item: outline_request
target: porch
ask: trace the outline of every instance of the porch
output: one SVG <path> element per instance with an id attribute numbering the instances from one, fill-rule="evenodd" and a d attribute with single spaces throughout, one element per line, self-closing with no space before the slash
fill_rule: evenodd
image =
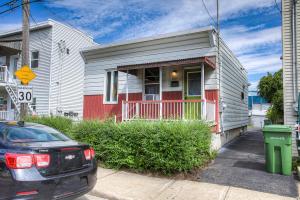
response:
<path id="1" fill-rule="evenodd" d="M 135 65 L 118 66 L 117 70 L 120 74 L 110 74 L 111 77 L 109 85 L 113 85 L 110 89 L 106 89 L 105 96 L 108 96 L 107 91 L 117 91 L 125 95 L 121 102 L 122 106 L 122 121 L 138 120 L 204 120 L 216 125 L 218 122 L 218 104 L 217 83 L 209 87 L 209 83 L 214 83 L 215 71 L 215 64 L 213 59 L 205 57 L 197 58 L 181 60 Z M 138 98 L 131 99 L 133 88 L 138 88 L 139 91 L 142 91 Z M 120 88 L 114 88 L 114 77 L 118 76 Z M 111 94 L 110 99 L 118 98 Z M 210 95 L 210 91 L 214 91 L 214 96 Z"/>

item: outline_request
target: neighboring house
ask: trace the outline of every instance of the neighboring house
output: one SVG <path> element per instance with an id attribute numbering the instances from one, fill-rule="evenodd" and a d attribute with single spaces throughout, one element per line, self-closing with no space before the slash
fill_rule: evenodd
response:
<path id="1" fill-rule="evenodd" d="M 298 47 L 300 47 L 300 2 L 297 0 L 282 0 L 282 31 L 283 67 L 283 80 L 284 102 L 284 124 L 294 127 L 297 122 L 298 112 L 298 99 L 300 84 L 300 68 L 299 64 L 300 60 L 300 52 Z M 296 147 L 295 143 L 295 139 L 293 139 L 294 147 Z M 295 154 L 296 154 L 296 148 L 293 149 Z M 295 136 L 295 134 L 292 135 Z"/>
<path id="2" fill-rule="evenodd" d="M 84 107 L 84 119 L 103 119 L 111 117 L 119 121 L 126 121 L 138 119 L 144 119 L 149 121 L 162 119 L 169 120 L 196 120 L 201 119 L 209 121 L 214 125 L 214 147 L 218 148 L 244 130 L 248 123 L 248 89 L 247 72 L 224 42 L 220 40 L 220 65 L 217 64 L 217 39 L 215 30 L 211 27 L 190 31 L 161 35 L 157 37 L 152 37 L 106 45 L 87 48 L 81 52 L 85 62 Z"/>
<path id="3" fill-rule="evenodd" d="M 249 91 L 248 94 L 248 104 L 249 114 L 250 118 L 249 125 L 254 127 L 257 128 L 262 128 L 264 125 L 264 121 L 266 118 L 267 110 L 269 109 L 270 105 L 265 99 L 260 96 L 259 96 L 257 91 Z"/>
<path id="4" fill-rule="evenodd" d="M 75 29 L 53 20 L 49 20 L 30 27 L 30 68 L 38 75 L 30 84 L 33 88 L 33 105 L 29 108 L 38 115 L 70 115 L 75 118 L 82 118 L 83 97 L 84 63 L 79 51 L 79 49 L 94 45 L 93 39 L 85 34 Z M 21 66 L 21 29 L 0 34 L 0 44 L 9 47 L 16 48 L 18 52 L 7 54 L 0 53 L 0 62 L 5 65 L 1 68 L 0 77 L 0 92 L 1 90 L 0 100 L 4 105 L 2 111 L 2 118 L 19 109 L 19 104 L 14 99 L 16 95 L 16 86 L 21 83 L 15 79 L 14 72 Z"/>

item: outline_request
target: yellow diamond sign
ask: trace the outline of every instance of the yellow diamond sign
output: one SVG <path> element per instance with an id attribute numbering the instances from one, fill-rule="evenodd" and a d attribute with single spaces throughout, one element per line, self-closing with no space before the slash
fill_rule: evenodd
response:
<path id="1" fill-rule="evenodd" d="M 36 74 L 31 70 L 29 66 L 25 65 L 24 66 L 15 72 L 16 77 L 22 82 L 22 84 L 26 85 L 35 78 L 36 78 Z"/>

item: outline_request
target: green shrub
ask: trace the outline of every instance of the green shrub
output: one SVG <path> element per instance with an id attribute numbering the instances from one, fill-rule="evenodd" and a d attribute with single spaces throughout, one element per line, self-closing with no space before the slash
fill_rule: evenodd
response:
<path id="1" fill-rule="evenodd" d="M 211 136 L 210 126 L 201 122 L 149 122 L 141 121 L 122 123 L 105 122 L 95 121 L 84 121 L 74 125 L 72 130 L 72 134 L 76 140 L 90 144 L 95 148 L 97 158 L 106 166 L 114 168 L 128 168 L 142 171 L 146 170 L 157 171 L 164 173 L 185 172 L 197 167 L 204 166 L 214 155 L 210 152 Z"/>
<path id="2" fill-rule="evenodd" d="M 68 118 L 64 117 L 54 116 L 47 117 L 49 116 L 33 116 L 31 117 L 27 117 L 24 121 L 31 122 L 42 124 L 56 129 L 68 135 L 70 135 L 70 134 L 72 127 L 72 120 Z"/>

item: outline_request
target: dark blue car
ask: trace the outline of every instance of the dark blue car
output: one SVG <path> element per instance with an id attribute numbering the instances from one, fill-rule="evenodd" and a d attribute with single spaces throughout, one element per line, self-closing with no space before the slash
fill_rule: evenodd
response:
<path id="1" fill-rule="evenodd" d="M 73 199 L 91 191 L 96 183 L 97 165 L 95 158 L 95 151 L 88 145 L 82 144 L 70 139 L 61 133 L 54 129 L 40 124 L 19 122 L 0 122 L 0 200 L 25 200 L 38 199 L 42 200 L 59 199 Z"/>

